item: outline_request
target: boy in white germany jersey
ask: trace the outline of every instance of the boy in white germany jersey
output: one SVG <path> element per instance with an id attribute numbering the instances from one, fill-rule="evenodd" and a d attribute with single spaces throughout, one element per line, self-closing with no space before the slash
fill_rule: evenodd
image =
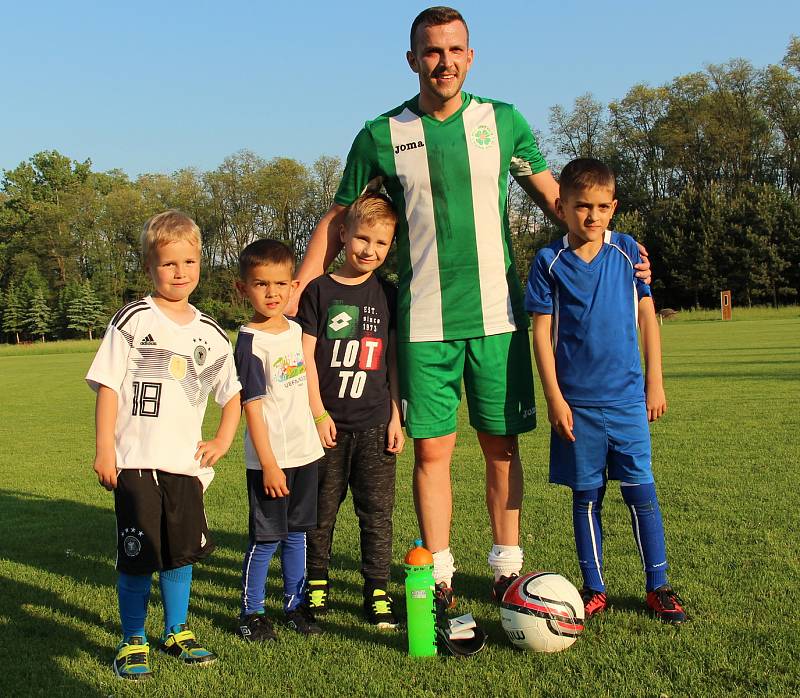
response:
<path id="1" fill-rule="evenodd" d="M 324 454 L 311 412 L 300 326 L 286 318 L 283 312 L 297 285 L 293 280 L 294 256 L 287 246 L 277 240 L 261 239 L 250 244 L 240 253 L 238 289 L 250 302 L 253 312 L 251 321 L 240 329 L 235 351 L 235 359 L 242 385 L 242 403 L 246 420 L 245 451 L 249 513 L 249 545 L 243 561 L 241 606 L 238 631 L 243 639 L 250 642 L 276 640 L 275 631 L 265 613 L 265 587 L 270 561 L 280 546 L 285 622 L 290 629 L 305 635 L 322 633 L 305 601 L 306 532 L 317 526 L 317 464 Z"/>
<path id="2" fill-rule="evenodd" d="M 117 529 L 118 600 L 123 634 L 113 665 L 117 677 L 142 680 L 151 677 L 145 621 L 153 571 L 158 571 L 166 625 L 157 649 L 189 665 L 206 665 L 217 657 L 201 646 L 186 625 L 193 564 L 213 551 L 203 505 L 203 494 L 214 475 L 212 466 L 229 450 L 240 417 L 240 383 L 237 379 L 230 340 L 216 322 L 187 302 L 199 282 L 201 237 L 199 229 L 190 217 L 172 209 L 152 217 L 145 225 L 141 238 L 144 267 L 154 286 L 154 293 L 119 310 L 111 321 L 85 380 L 97 392 L 95 472 L 101 485 L 114 492 Z M 215 438 L 204 442 L 201 430 L 209 393 L 223 409 Z"/>

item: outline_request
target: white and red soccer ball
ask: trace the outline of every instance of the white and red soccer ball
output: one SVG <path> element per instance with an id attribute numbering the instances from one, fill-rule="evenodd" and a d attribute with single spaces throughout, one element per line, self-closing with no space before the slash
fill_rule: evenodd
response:
<path id="1" fill-rule="evenodd" d="M 563 576 L 549 572 L 535 572 L 521 576 L 513 581 L 505 593 L 501 602 L 501 623 L 509 639 L 516 647 L 541 652 L 555 652 L 563 650 L 572 645 L 584 629 L 584 604 L 576 588 Z"/>

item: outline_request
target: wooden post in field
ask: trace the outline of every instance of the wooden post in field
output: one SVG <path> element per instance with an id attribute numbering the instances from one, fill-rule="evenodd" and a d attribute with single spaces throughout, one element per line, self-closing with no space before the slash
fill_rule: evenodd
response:
<path id="1" fill-rule="evenodd" d="M 722 319 L 723 321 L 732 319 L 731 293 L 730 289 L 725 291 L 722 291 L 720 295 L 721 299 L 721 305 Z"/>

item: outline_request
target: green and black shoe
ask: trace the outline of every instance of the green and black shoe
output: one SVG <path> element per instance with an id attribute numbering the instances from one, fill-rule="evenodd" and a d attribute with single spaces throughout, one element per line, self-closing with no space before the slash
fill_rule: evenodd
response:
<path id="1" fill-rule="evenodd" d="M 204 648 L 198 643 L 194 634 L 184 623 L 172 627 L 170 632 L 162 637 L 158 647 L 159 651 L 192 666 L 207 666 L 218 658 L 214 653 Z"/>
<path id="2" fill-rule="evenodd" d="M 122 641 L 117 647 L 117 653 L 113 663 L 114 672 L 117 677 L 130 680 L 143 680 L 151 678 L 153 674 L 149 664 L 149 644 L 143 636 L 130 636 Z"/>
<path id="3" fill-rule="evenodd" d="M 315 616 L 320 615 L 324 615 L 328 610 L 328 595 L 329 585 L 327 579 L 309 579 L 307 582 L 307 603 L 309 608 Z"/>

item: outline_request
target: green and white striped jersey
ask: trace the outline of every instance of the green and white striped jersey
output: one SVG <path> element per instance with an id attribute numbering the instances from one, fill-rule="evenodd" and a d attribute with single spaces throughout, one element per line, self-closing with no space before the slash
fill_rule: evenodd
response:
<path id="1" fill-rule="evenodd" d="M 350 205 L 376 177 L 380 177 L 398 211 L 398 338 L 402 341 L 436 341 L 488 336 L 527 327 L 529 321 L 522 304 L 522 289 L 513 265 L 507 210 L 508 175 L 523 176 L 548 169 L 525 118 L 511 105 L 462 93 L 463 103 L 458 112 L 441 122 L 419 110 L 417 97 L 365 124 L 353 143 L 335 200 L 340 205 Z"/>

